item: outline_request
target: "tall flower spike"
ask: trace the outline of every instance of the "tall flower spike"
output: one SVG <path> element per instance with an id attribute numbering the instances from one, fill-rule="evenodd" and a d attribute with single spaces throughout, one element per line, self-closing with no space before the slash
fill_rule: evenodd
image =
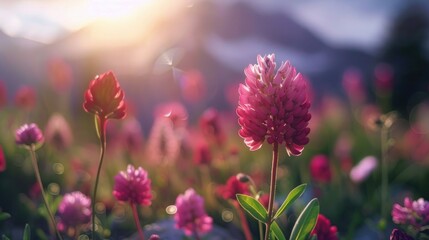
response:
<path id="1" fill-rule="evenodd" d="M 245 84 L 240 84 L 239 89 L 239 104 L 236 111 L 239 118 L 238 121 L 240 126 L 239 135 L 243 138 L 245 143 L 252 151 L 258 150 L 266 139 L 269 144 L 278 143 L 279 145 L 284 143 L 287 151 L 289 155 L 300 155 L 304 147 L 309 141 L 307 136 L 310 131 L 308 123 L 311 118 L 309 111 L 310 105 L 308 98 L 307 83 L 303 78 L 288 61 L 281 64 L 280 68 L 275 72 L 276 65 L 274 54 L 262 57 L 258 55 L 257 60 L 258 64 L 254 65 L 249 65 L 244 71 L 246 77 Z"/>
<path id="2" fill-rule="evenodd" d="M 123 119 L 126 115 L 126 106 L 124 100 L 124 93 L 112 71 L 110 71 L 103 74 L 96 76 L 90 83 L 89 87 L 85 93 L 83 107 L 85 111 L 91 113 L 95 114 L 97 118 L 98 128 L 98 133 L 100 137 L 104 137 L 105 125 L 107 119 Z"/>

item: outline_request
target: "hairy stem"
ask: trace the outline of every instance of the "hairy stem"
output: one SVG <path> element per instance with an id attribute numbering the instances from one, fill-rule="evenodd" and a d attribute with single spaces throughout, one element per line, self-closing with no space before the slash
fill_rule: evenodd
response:
<path id="1" fill-rule="evenodd" d="M 271 171 L 270 190 L 269 195 L 268 216 L 267 222 L 264 224 L 266 225 L 265 240 L 269 240 L 270 227 L 272 222 L 274 202 L 275 197 L 276 181 L 277 176 L 278 160 L 278 144 L 276 141 L 273 146 L 272 166 Z"/>
<path id="2" fill-rule="evenodd" d="M 139 218 L 136 204 L 132 203 L 130 203 L 131 205 L 132 210 L 133 214 L 134 221 L 136 226 L 138 230 L 139 235 L 141 240 L 144 240 L 144 237 L 143 230 L 142 230 Z"/>
<path id="3" fill-rule="evenodd" d="M 95 182 L 91 204 L 92 208 L 92 239 L 94 240 L 95 238 L 95 211 L 96 197 L 100 174 L 104 156 L 105 151 L 106 147 L 105 130 L 106 121 L 107 120 L 103 119 L 98 122 L 98 127 L 96 121 L 96 127 L 97 131 L 100 141 L 100 148 L 101 146 L 100 153 L 100 157 Z"/>
<path id="4" fill-rule="evenodd" d="M 49 207 L 48 203 L 46 199 L 46 196 L 41 178 L 36 156 L 35 152 L 34 147 L 31 147 L 29 151 L 30 151 L 31 159 L 32 163 L 35 173 L 36 179 L 38 183 L 41 190 L 43 201 L 49 216 L 50 220 L 49 226 L 51 230 L 51 234 L 52 234 L 54 230 L 58 238 L 58 239 L 62 240 L 61 234 L 58 231 L 55 219 Z"/>

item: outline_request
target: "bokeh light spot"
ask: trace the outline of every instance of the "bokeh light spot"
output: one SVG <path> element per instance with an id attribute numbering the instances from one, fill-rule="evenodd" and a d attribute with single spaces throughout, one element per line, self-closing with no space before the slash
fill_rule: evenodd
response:
<path id="1" fill-rule="evenodd" d="M 104 213 L 106 209 L 104 204 L 100 202 L 98 202 L 97 204 L 96 202 L 95 209 L 97 214 L 102 214 Z"/>
<path id="2" fill-rule="evenodd" d="M 60 163 L 54 163 L 53 166 L 53 171 L 56 173 L 54 174 L 60 175 L 64 173 L 64 165 Z"/>
<path id="3" fill-rule="evenodd" d="M 60 191 L 60 186 L 56 183 L 51 183 L 49 184 L 47 189 L 48 189 L 49 194 L 54 195 L 58 195 Z"/>
<path id="4" fill-rule="evenodd" d="M 233 220 L 234 216 L 233 212 L 232 212 L 229 210 L 228 209 L 224 209 L 222 212 L 222 220 L 225 222 L 231 222 Z"/>
<path id="5" fill-rule="evenodd" d="M 166 210 L 167 214 L 172 215 L 176 213 L 177 211 L 177 207 L 174 205 L 170 205 L 166 207 Z"/>

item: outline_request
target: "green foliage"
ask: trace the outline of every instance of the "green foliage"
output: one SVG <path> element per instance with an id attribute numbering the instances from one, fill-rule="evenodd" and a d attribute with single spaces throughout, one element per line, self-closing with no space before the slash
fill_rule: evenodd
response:
<path id="1" fill-rule="evenodd" d="M 9 213 L 4 212 L 0 212 L 0 222 L 8 219 L 12 217 L 11 216 Z"/>
<path id="2" fill-rule="evenodd" d="M 306 185 L 307 184 L 302 184 L 292 190 L 288 195 L 280 207 L 277 211 L 273 219 L 275 220 L 276 219 L 291 206 L 293 202 L 299 198 L 303 193 L 305 191 Z"/>
<path id="3" fill-rule="evenodd" d="M 241 194 L 237 194 L 236 196 L 239 203 L 243 208 L 245 210 L 256 219 L 262 223 L 266 223 L 268 219 L 268 215 L 267 211 L 264 207 L 259 201 L 252 197 L 247 195 Z"/>
<path id="4" fill-rule="evenodd" d="M 274 239 L 281 240 L 286 240 L 286 239 L 282 231 L 278 225 L 275 221 L 273 221 L 270 228 L 270 233 L 273 238 L 274 236 Z"/>
<path id="5" fill-rule="evenodd" d="M 314 197 L 307 205 L 301 213 L 296 222 L 292 230 L 290 238 L 292 240 L 306 240 L 311 232 L 315 226 L 317 222 L 317 218 L 319 213 L 319 204 L 318 200 Z"/>
<path id="6" fill-rule="evenodd" d="M 27 224 L 26 223 L 23 236 L 23 240 L 30 240 L 31 238 L 31 230 L 29 225 Z"/>

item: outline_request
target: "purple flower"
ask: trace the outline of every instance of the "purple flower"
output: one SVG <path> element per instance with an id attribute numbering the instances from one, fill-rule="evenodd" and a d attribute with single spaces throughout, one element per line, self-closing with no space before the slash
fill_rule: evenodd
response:
<path id="1" fill-rule="evenodd" d="M 330 220 L 323 215 L 319 213 L 316 225 L 312 231 L 310 235 L 313 236 L 317 236 L 317 240 L 338 240 L 338 234 L 337 227 L 331 224 Z"/>
<path id="2" fill-rule="evenodd" d="M 122 171 L 115 176 L 115 181 L 113 189 L 113 194 L 117 200 L 127 202 L 134 204 L 147 206 L 151 205 L 152 194 L 151 193 L 151 181 L 148 177 L 148 173 L 144 169 L 140 167 L 136 170 L 133 165 L 128 165 L 126 172 Z"/>
<path id="3" fill-rule="evenodd" d="M 149 239 L 150 240 L 159 240 L 162 239 L 158 236 L 160 235 L 154 234 L 152 234 Z"/>
<path id="4" fill-rule="evenodd" d="M 377 160 L 374 156 L 368 156 L 363 159 L 355 166 L 354 166 L 350 172 L 350 177 L 353 182 L 359 183 L 365 180 L 373 171 L 377 166 L 378 165 Z"/>
<path id="5" fill-rule="evenodd" d="M 41 130 L 38 127 L 35 123 L 30 123 L 32 124 L 25 124 L 16 130 L 15 139 L 16 143 L 19 145 L 24 145 L 28 147 L 37 146 L 35 147 L 40 146 L 42 145 L 44 141 L 44 137 Z"/>
<path id="6" fill-rule="evenodd" d="M 220 120 L 220 116 L 219 112 L 215 109 L 214 108 L 210 108 L 206 110 L 205 110 L 201 116 L 199 120 L 199 126 L 203 135 L 208 139 L 212 139 L 220 146 L 225 143 L 226 139 L 223 131 L 222 124 Z"/>
<path id="7" fill-rule="evenodd" d="M 363 85 L 362 74 L 358 69 L 357 69 L 352 68 L 348 69 L 344 72 L 343 77 L 342 83 L 345 90 L 350 100 L 354 103 L 360 103 L 364 102 L 366 98 L 366 94 L 365 89 Z"/>
<path id="8" fill-rule="evenodd" d="M 124 123 L 123 125 L 122 132 L 122 142 L 126 150 L 132 152 L 138 152 L 140 149 L 143 142 L 143 137 L 142 130 L 140 124 L 137 119 L 133 117 L 129 117 Z"/>
<path id="9" fill-rule="evenodd" d="M 283 62 L 275 74 L 276 63 L 274 54 L 262 57 L 259 54 L 257 58 L 258 65 L 250 65 L 244 70 L 246 77 L 245 84 L 240 84 L 239 91 L 239 105 L 236 111 L 239 117 L 238 121 L 240 126 L 239 135 L 243 138 L 245 143 L 252 151 L 258 150 L 266 139 L 269 144 L 277 143 L 280 144 L 284 143 L 287 151 L 289 155 L 300 155 L 304 147 L 309 141 L 307 136 L 310 131 L 308 124 L 311 117 L 309 113 L 310 103 L 308 99 L 307 83 L 289 62 L 284 63 Z"/>
<path id="10" fill-rule="evenodd" d="M 313 156 L 310 162 L 310 172 L 312 177 L 314 181 L 321 183 L 328 183 L 332 180 L 332 175 L 329 160 L 327 156 L 322 154 L 317 155 Z"/>
<path id="11" fill-rule="evenodd" d="M 82 225 L 90 223 L 91 213 L 91 200 L 86 196 L 82 193 L 78 191 L 65 194 L 60 204 L 58 209 L 58 213 L 60 220 L 58 223 L 58 227 L 60 231 L 66 231 L 70 228 L 75 228 Z"/>
<path id="12" fill-rule="evenodd" d="M 418 200 L 414 201 L 407 197 L 404 200 L 404 207 L 398 204 L 394 204 L 391 214 L 392 214 L 392 218 L 394 223 L 399 224 L 410 225 L 417 230 L 421 230 L 419 229 L 424 226 L 429 224 L 429 202 L 424 200 L 423 198 L 419 198 Z"/>
<path id="13" fill-rule="evenodd" d="M 21 86 L 17 91 L 15 97 L 15 105 L 19 107 L 27 110 L 31 110 L 35 107 L 36 103 L 36 94 L 35 90 L 31 87 L 27 86 Z"/>
<path id="14" fill-rule="evenodd" d="M 398 229 L 393 229 L 390 236 L 390 240 L 413 240 L 413 238 L 408 235 L 404 232 Z"/>
<path id="15" fill-rule="evenodd" d="M 225 185 L 218 186 L 217 190 L 217 194 L 221 196 L 223 198 L 227 200 L 230 199 L 230 200 L 237 201 L 236 194 L 241 194 L 250 195 L 249 187 L 247 183 L 241 182 L 235 175 L 230 177 L 227 181 Z"/>
<path id="16" fill-rule="evenodd" d="M 207 215 L 204 209 L 204 202 L 203 198 L 196 193 L 191 187 L 190 189 L 186 190 L 184 194 L 180 194 L 177 198 L 175 204 L 177 208 L 177 211 L 174 218 L 176 223 L 176 228 L 183 230 L 187 236 L 197 233 L 206 233 L 210 231 L 212 227 L 212 218 Z"/>
<path id="17" fill-rule="evenodd" d="M 61 114 L 55 113 L 50 117 L 46 126 L 45 131 L 46 141 L 51 144 L 57 149 L 59 150 L 63 150 L 67 148 L 71 145 L 73 138 L 72 131 L 67 121 Z"/>

